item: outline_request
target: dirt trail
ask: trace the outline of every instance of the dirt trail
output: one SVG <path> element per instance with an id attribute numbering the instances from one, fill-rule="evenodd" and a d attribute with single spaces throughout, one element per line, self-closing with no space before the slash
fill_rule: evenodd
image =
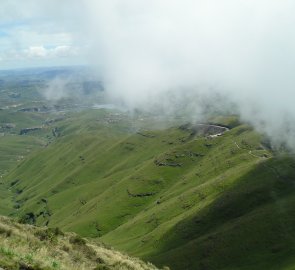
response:
<path id="1" fill-rule="evenodd" d="M 252 151 L 251 149 L 248 153 L 249 155 L 254 157 L 262 159 L 266 159 L 267 157 L 262 156 L 258 156 L 252 153 Z M 245 150 L 246 152 L 246 149 L 240 147 L 236 141 L 233 141 L 236 147 L 241 150 Z"/>
<path id="2" fill-rule="evenodd" d="M 268 169 L 272 171 L 272 172 L 276 177 L 277 178 L 283 180 L 285 179 L 279 172 L 276 168 L 271 166 L 264 163 L 263 162 L 263 166 Z M 251 150 L 247 153 L 251 156 L 257 158 L 265 160 L 270 158 L 268 157 L 262 156 L 258 156 L 252 153 L 252 150 Z M 246 149 L 241 148 L 236 141 L 233 141 L 236 147 L 241 150 L 245 150 Z"/>

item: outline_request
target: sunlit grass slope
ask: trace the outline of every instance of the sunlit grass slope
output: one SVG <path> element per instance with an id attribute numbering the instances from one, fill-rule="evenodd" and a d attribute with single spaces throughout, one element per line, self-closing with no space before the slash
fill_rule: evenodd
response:
<path id="1" fill-rule="evenodd" d="M 65 270 L 113 270 L 154 270 L 158 269 L 151 264 L 145 263 L 137 259 L 128 256 L 111 249 L 107 248 L 103 245 L 98 245 L 90 242 L 73 233 L 64 233 L 57 228 L 44 228 L 21 224 L 7 218 L 0 217 L 0 268 L 10 270 L 26 269 L 27 270 L 52 270 L 56 269 Z"/>
<path id="2" fill-rule="evenodd" d="M 25 221 L 42 225 L 57 226 L 68 231 L 74 231 L 83 236 L 96 237 L 118 249 L 154 262 L 159 266 L 168 265 L 173 269 L 222 269 L 226 270 L 239 269 L 292 269 L 295 244 L 295 214 L 294 210 L 295 192 L 295 161 L 287 154 L 272 153 L 263 145 L 261 136 L 254 132 L 249 126 L 240 124 L 236 121 L 227 121 L 226 125 L 233 128 L 219 137 L 199 136 L 190 125 L 162 130 L 140 130 L 131 134 L 128 125 L 109 122 L 103 125 L 100 120 L 88 119 L 85 113 L 82 118 L 74 117 L 60 124 L 59 128 L 62 135 L 48 147 L 37 152 L 10 173 L 5 179 L 5 185 L 11 189 L 14 208 L 10 213 L 21 217 Z M 219 118 L 218 122 L 226 123 Z"/>

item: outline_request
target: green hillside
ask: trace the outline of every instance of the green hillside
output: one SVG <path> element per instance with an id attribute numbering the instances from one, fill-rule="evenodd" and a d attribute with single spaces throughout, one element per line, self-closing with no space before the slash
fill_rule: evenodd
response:
<path id="1" fill-rule="evenodd" d="M 153 129 L 150 121 L 131 120 L 124 116 L 100 110 L 78 113 L 54 125 L 60 134 L 46 147 L 36 151 L 23 161 L 5 177 L 3 186 L 11 190 L 5 213 L 21 218 L 25 222 L 40 225 L 57 226 L 67 231 L 73 231 L 85 237 L 91 237 L 133 255 L 153 262 L 159 266 L 167 265 L 173 269 L 222 269 L 226 270 L 239 269 L 247 270 L 258 269 L 291 269 L 295 262 L 295 213 L 293 209 L 295 197 L 295 162 L 289 154 L 282 152 L 273 152 L 268 149 L 264 138 L 252 130 L 249 126 L 240 124 L 233 118 L 219 118 L 212 122 L 232 128 L 221 136 L 211 136 L 190 125 L 177 126 L 163 129 Z"/>
<path id="2" fill-rule="evenodd" d="M 118 252 L 101 244 L 97 245 L 73 233 L 65 233 L 57 228 L 42 228 L 29 225 L 20 224 L 10 219 L 0 216 L 0 269 L 13 270 L 54 270 L 56 269 L 65 270 L 157 270 L 157 268 L 149 263 L 145 263 L 139 260 Z"/>

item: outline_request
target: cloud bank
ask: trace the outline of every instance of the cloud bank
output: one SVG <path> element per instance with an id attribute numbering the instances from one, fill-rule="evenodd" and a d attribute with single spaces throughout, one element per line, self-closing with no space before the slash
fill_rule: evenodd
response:
<path id="1" fill-rule="evenodd" d="M 252 123 L 258 130 L 267 134 L 277 143 L 285 143 L 295 150 L 295 108 L 294 104 L 295 98 L 295 32 L 292 28 L 295 24 L 295 1 L 261 0 L 150 0 L 124 0 L 98 1 L 84 0 L 86 13 L 83 21 L 92 43 L 91 59 L 100 66 L 100 71 L 104 76 L 106 87 L 111 97 L 123 100 L 129 107 L 152 108 L 154 104 L 160 105 L 168 111 L 178 107 L 179 101 L 184 102 L 183 107 L 190 111 L 192 116 L 200 113 L 204 96 L 210 97 L 211 92 L 235 102 L 242 119 Z"/>
<path id="2" fill-rule="evenodd" d="M 242 119 L 251 123 L 261 132 L 268 134 L 276 144 L 284 143 L 295 150 L 295 93 L 294 89 L 295 81 L 294 71 L 295 67 L 295 2 L 291 0 L 151 0 L 83 0 L 45 1 L 29 0 L 24 4 L 17 0 L 6 1 L 12 10 L 12 5 L 18 4 L 19 17 L 32 22 L 32 18 L 46 17 L 46 27 L 34 26 L 41 31 L 71 33 L 71 44 L 55 44 L 56 48 L 63 46 L 83 47 L 83 58 L 86 54 L 88 63 L 96 66 L 99 76 L 104 78 L 105 88 L 111 100 L 123 103 L 131 109 L 138 108 L 152 110 L 156 107 L 161 109 L 163 113 L 172 114 L 183 108 L 192 119 L 197 119 L 211 99 L 215 106 L 223 106 L 224 100 L 229 103 L 233 102 Z M 51 54 L 42 48 L 40 44 L 30 44 L 27 48 L 29 54 L 42 57 Z M 3 16 L 8 21 L 12 13 L 6 12 Z"/>

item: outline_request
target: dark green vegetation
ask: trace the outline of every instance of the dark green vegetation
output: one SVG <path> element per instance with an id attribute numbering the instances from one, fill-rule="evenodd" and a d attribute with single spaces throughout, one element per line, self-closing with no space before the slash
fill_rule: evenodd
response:
<path id="1" fill-rule="evenodd" d="M 1 164 L 3 172 L 0 196 L 5 199 L 0 208 L 1 213 L 19 218 L 22 222 L 61 228 L 67 231 L 74 231 L 82 236 L 97 239 L 129 254 L 151 261 L 159 266 L 168 265 L 171 269 L 230 270 L 236 269 L 249 270 L 262 269 L 285 270 L 295 269 L 295 213 L 293 208 L 295 201 L 295 161 L 291 154 L 283 151 L 272 151 L 264 138 L 247 125 L 239 123 L 236 117 L 220 117 L 211 119 L 210 123 L 231 128 L 221 136 L 210 136 L 210 131 L 200 126 L 174 124 L 164 129 L 155 128 L 160 124 L 151 117 L 138 113 L 132 116 L 119 111 L 86 109 L 82 111 L 68 107 L 68 103 L 59 101 L 64 110 L 23 112 L 16 117 L 25 117 L 25 120 L 15 120 L 18 124 L 35 121 L 31 126 L 25 125 L 21 128 L 43 125 L 42 129 L 21 135 L 12 128 L 9 134 L 0 138 L 4 154 L 11 157 L 11 163 L 4 157 Z M 18 115 L 12 108 L 0 113 L 10 114 L 8 121 Z M 16 160 L 19 155 L 25 156 L 20 161 Z M 2 138 L 11 142 L 11 146 L 6 142 Z M 25 151 L 29 146 L 30 152 Z"/>

